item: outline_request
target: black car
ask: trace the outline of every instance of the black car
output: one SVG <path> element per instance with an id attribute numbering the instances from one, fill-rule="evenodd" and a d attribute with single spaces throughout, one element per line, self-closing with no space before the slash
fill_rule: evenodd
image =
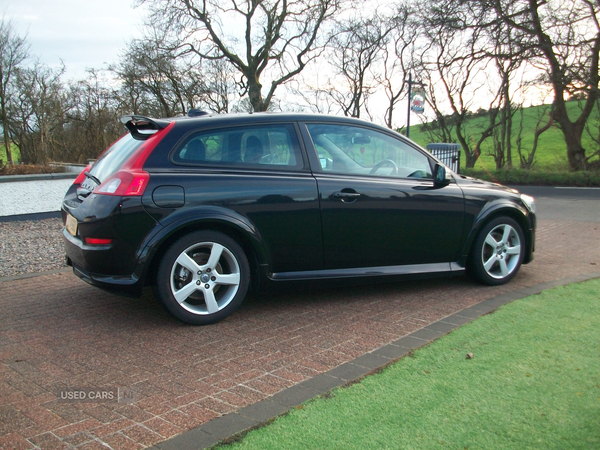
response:
<path id="1" fill-rule="evenodd" d="M 191 324 L 209 324 L 226 318 L 241 304 L 249 289 L 285 281 L 379 278 L 388 276 L 417 277 L 469 273 L 479 281 L 495 286 L 513 279 L 521 264 L 533 260 L 535 233 L 535 200 L 512 189 L 455 174 L 419 146 L 392 130 L 356 119 L 308 114 L 264 113 L 233 115 L 210 115 L 194 111 L 186 117 L 155 119 L 133 115 L 121 118 L 129 131 L 78 177 L 65 196 L 62 209 L 67 260 L 77 276 L 96 286 L 138 296 L 145 285 L 155 285 L 160 302 L 177 318 Z"/>

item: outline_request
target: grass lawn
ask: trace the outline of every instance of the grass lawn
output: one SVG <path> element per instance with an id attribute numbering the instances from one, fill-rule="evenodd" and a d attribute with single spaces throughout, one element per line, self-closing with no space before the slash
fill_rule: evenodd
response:
<path id="1" fill-rule="evenodd" d="M 307 402 L 269 425 L 251 432 L 229 447 L 260 449 L 302 448 L 313 449 L 429 449 L 440 448 L 463 449 L 519 449 L 528 448 L 551 449 L 600 449 L 600 279 L 587 282 L 558 288 L 514 302 L 461 328 L 402 359 L 384 370 L 349 387 L 336 389 L 330 395 Z M 474 359 L 465 359 L 466 353 L 474 353 Z"/>
<path id="2" fill-rule="evenodd" d="M 19 149 L 15 144 L 11 145 L 12 157 L 14 162 L 19 162 L 20 160 L 20 151 Z M 4 165 L 7 161 L 6 148 L 3 142 L 1 145 L 0 143 L 0 159 Z"/>
<path id="3" fill-rule="evenodd" d="M 535 158 L 534 170 L 551 172 L 568 170 L 568 164 L 564 137 L 558 126 L 553 126 L 540 136 Z M 526 108 L 524 112 L 522 137 L 523 141 L 523 151 L 528 154 L 533 144 L 533 135 L 539 115 L 543 115 L 548 105 Z M 495 163 L 493 157 L 489 155 L 492 147 L 492 139 L 488 138 L 482 145 L 482 152 L 478 160 L 475 164 L 475 169 L 491 171 L 495 169 Z M 485 118 L 473 118 L 468 120 L 466 128 L 472 132 L 477 140 L 482 128 L 486 127 L 489 119 Z M 519 167 L 519 158 L 516 147 L 516 142 L 520 119 L 520 115 L 516 114 L 513 119 L 513 131 L 512 135 L 513 153 L 513 166 Z M 410 138 L 424 147 L 430 142 L 428 134 L 420 131 L 420 125 L 411 126 Z M 598 144 L 594 143 L 588 134 L 584 132 L 582 142 L 588 156 L 598 150 Z M 570 117 L 573 121 L 580 113 L 580 106 L 577 101 L 569 101 L 567 105 Z M 595 109 L 589 121 L 593 133 L 598 133 L 598 123 L 600 119 Z M 465 167 L 466 161 L 463 150 L 461 157 L 461 167 Z M 548 121 L 545 117 L 541 123 L 543 125 Z"/>

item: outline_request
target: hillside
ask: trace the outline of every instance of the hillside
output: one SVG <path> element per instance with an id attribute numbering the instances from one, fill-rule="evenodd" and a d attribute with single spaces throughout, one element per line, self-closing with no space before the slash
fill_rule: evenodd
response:
<path id="1" fill-rule="evenodd" d="M 566 150 L 563 134 L 558 127 L 555 125 L 540 136 L 536 153 L 534 169 L 547 171 L 568 170 Z M 522 145 L 524 153 L 529 153 L 533 143 L 534 132 L 539 115 L 543 114 L 544 107 L 549 110 L 548 105 L 525 108 L 523 115 Z M 474 168 L 489 170 L 495 169 L 495 163 L 492 156 L 488 156 L 492 145 L 492 138 L 488 138 L 483 144 L 482 153 Z M 513 165 L 519 168 L 519 159 L 516 147 L 516 142 L 519 129 L 520 114 L 516 114 L 513 119 L 513 136 L 512 140 L 513 148 Z M 427 134 L 421 131 L 421 125 L 411 126 L 410 138 L 424 147 L 430 142 Z M 467 128 L 473 130 L 476 137 L 488 120 L 486 117 L 478 117 L 467 120 Z M 588 134 L 584 133 L 583 145 L 588 155 L 598 148 L 598 144 L 594 143 Z M 595 130 L 596 136 L 598 135 L 598 127 L 600 120 L 598 109 L 596 109 L 589 122 Z M 569 113 L 572 119 L 578 116 L 579 106 L 577 101 L 568 102 Z M 461 154 L 461 167 L 464 167 L 464 152 Z M 542 125 L 547 122 L 547 118 L 543 118 Z"/>

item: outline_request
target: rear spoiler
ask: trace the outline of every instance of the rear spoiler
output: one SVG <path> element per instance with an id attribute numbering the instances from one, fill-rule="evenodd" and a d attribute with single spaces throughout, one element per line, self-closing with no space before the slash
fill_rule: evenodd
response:
<path id="1" fill-rule="evenodd" d="M 120 120 L 128 129 L 134 139 L 141 140 L 147 139 L 158 131 L 165 128 L 169 125 L 170 121 L 159 119 L 154 119 L 137 115 L 125 115 Z"/>

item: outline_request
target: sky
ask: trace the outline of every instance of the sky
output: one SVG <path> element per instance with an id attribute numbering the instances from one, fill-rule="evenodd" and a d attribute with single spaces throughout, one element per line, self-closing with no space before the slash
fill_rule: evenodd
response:
<path id="1" fill-rule="evenodd" d="M 85 69 L 90 68 L 100 69 L 118 61 L 120 53 L 125 49 L 127 42 L 133 38 L 141 36 L 141 29 L 146 14 L 142 7 L 134 8 L 133 0 L 0 0 L 0 13 L 7 19 L 12 21 L 15 28 L 22 37 L 26 35 L 30 48 L 30 54 L 39 58 L 42 63 L 52 67 L 58 67 L 62 58 L 67 70 L 67 78 L 79 79 L 85 77 Z"/>
<path id="2" fill-rule="evenodd" d="M 86 78 L 86 69 L 102 69 L 113 63 L 118 63 L 120 53 L 125 51 L 128 42 L 134 38 L 141 37 L 143 24 L 147 15 L 145 7 L 135 7 L 136 0 L 0 0 L 0 13 L 5 19 L 10 20 L 21 37 L 25 36 L 30 46 L 30 56 L 38 58 L 45 65 L 54 68 L 59 67 L 62 59 L 67 69 L 63 80 L 79 80 Z M 406 111 L 405 102 L 397 107 L 395 115 L 399 124 L 403 124 Z M 377 122 L 383 122 L 384 110 L 376 112 Z M 413 114 L 411 120 L 413 124 L 421 122 L 422 118 Z M 278 95 L 285 95 L 284 87 L 279 87 Z M 380 92 L 381 100 L 382 104 L 388 103 Z"/>

